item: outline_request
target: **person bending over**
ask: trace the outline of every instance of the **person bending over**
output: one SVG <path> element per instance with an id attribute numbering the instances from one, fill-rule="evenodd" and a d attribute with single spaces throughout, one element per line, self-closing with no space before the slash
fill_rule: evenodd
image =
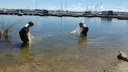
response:
<path id="1" fill-rule="evenodd" d="M 87 36 L 88 30 L 90 29 L 86 26 L 88 25 L 86 25 L 82 22 L 79 23 L 79 24 L 81 31 L 80 36 Z"/>
<path id="2" fill-rule="evenodd" d="M 30 39 L 29 28 L 33 26 L 34 25 L 33 22 L 29 21 L 28 24 L 24 25 L 26 26 L 22 28 L 19 32 L 20 39 L 24 42 L 22 43 L 26 43 L 30 41 Z"/>

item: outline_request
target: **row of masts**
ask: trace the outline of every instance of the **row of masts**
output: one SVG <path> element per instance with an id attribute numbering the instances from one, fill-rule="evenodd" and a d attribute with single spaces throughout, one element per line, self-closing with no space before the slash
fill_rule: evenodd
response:
<path id="1" fill-rule="evenodd" d="M 92 0 L 91 1 L 91 6 L 85 6 L 85 9 L 87 9 L 83 11 L 102 11 L 102 4 L 101 0 L 98 1 L 100 2 L 95 5 L 94 4 Z M 63 0 L 60 0 L 60 11 L 67 11 L 68 10 L 67 5 L 67 1 L 64 2 Z M 36 9 L 38 9 L 38 4 L 37 0 L 33 0 L 35 1 Z"/>
<path id="2" fill-rule="evenodd" d="M 88 5 L 86 8 L 86 11 L 93 11 L 91 10 L 96 11 L 102 11 L 102 4 L 101 0 L 98 2 L 100 3 L 98 3 L 95 5 L 94 5 L 92 0 L 91 0 L 91 4 L 90 9 Z M 60 8 L 62 12 L 64 10 L 63 7 L 63 2 L 64 1 L 60 0 L 61 4 L 60 2 L 61 6 L 60 4 L 61 8 Z M 67 2 L 65 1 L 65 11 L 67 11 Z"/>

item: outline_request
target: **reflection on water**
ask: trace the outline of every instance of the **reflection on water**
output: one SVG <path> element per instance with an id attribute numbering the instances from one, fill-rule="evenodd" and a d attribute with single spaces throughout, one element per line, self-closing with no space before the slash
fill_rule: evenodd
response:
<path id="1" fill-rule="evenodd" d="M 29 42 L 27 43 L 22 43 L 21 46 L 21 51 L 23 58 L 27 59 L 28 60 L 32 59 L 31 58 L 30 51 L 30 43 Z"/>
<path id="2" fill-rule="evenodd" d="M 101 21 L 111 22 L 112 20 L 112 18 L 101 18 Z"/>
<path id="3" fill-rule="evenodd" d="M 81 36 L 83 37 L 79 37 L 78 42 L 79 45 L 82 46 L 80 45 L 85 45 L 87 42 L 87 37 L 85 36 Z"/>

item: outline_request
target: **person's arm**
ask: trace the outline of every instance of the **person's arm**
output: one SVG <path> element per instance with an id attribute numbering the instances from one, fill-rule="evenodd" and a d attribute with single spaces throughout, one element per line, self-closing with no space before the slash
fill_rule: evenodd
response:
<path id="1" fill-rule="evenodd" d="M 80 38 L 82 35 L 82 28 L 80 28 Z"/>

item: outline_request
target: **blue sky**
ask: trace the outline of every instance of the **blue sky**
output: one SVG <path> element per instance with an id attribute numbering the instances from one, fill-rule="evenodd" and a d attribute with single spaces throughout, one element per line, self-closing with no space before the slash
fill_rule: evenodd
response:
<path id="1" fill-rule="evenodd" d="M 122 11 L 128 11 L 128 0 L 62 0 L 62 6 L 63 10 L 67 10 L 78 11 L 93 10 L 107 10 Z M 61 0 L 1 0 L 0 3 L 0 8 L 4 8 L 13 9 L 17 8 L 18 10 L 19 8 L 26 9 L 35 9 L 36 7 L 40 9 L 56 10 L 61 9 Z"/>

